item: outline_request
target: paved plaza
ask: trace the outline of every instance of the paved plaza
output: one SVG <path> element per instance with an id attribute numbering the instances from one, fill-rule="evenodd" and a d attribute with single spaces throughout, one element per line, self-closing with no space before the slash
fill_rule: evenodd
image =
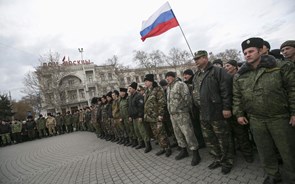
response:
<path id="1" fill-rule="evenodd" d="M 211 171 L 207 167 L 212 161 L 207 149 L 201 149 L 200 152 L 202 159 L 201 163 L 194 167 L 190 165 L 192 156 L 178 161 L 174 159 L 178 152 L 174 147 L 172 155 L 168 159 L 165 155 L 157 156 L 154 154 L 159 150 L 159 146 L 152 144 L 153 149 L 150 153 L 145 154 L 143 149 L 139 150 L 96 138 L 95 133 L 85 132 L 75 132 L 67 134 L 32 141 L 0 148 L 0 184 L 7 184 L 21 183 L 26 184 L 75 184 L 105 184 L 138 184 L 142 183 L 147 184 L 177 184 L 175 183 L 188 184 L 192 183 L 203 184 L 212 183 L 219 184 L 223 183 L 230 184 L 261 184 L 265 176 L 263 170 L 259 165 L 258 157 L 256 152 L 255 158 L 255 162 L 251 164 L 245 162 L 240 153 L 237 151 L 237 157 L 232 171 L 227 175 L 223 175 L 220 168 Z"/>

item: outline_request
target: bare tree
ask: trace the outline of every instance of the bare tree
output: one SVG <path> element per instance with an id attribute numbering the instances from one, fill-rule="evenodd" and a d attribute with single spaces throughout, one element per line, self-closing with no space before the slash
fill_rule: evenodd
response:
<path id="1" fill-rule="evenodd" d="M 176 72 L 176 68 L 179 68 L 179 66 L 183 66 L 185 68 L 192 64 L 192 61 L 190 53 L 184 50 L 182 52 L 181 50 L 176 48 L 173 48 L 169 51 L 169 55 L 167 56 L 166 63 L 170 66 L 172 66 L 175 70 Z"/>
<path id="2" fill-rule="evenodd" d="M 133 60 L 139 64 L 139 66 L 144 68 L 150 73 L 158 74 L 158 67 L 160 66 L 164 66 L 166 60 L 166 56 L 163 52 L 159 50 L 155 50 L 150 53 L 147 53 L 143 51 L 134 51 L 135 55 L 133 59 Z"/>
<path id="3" fill-rule="evenodd" d="M 215 55 L 213 53 L 209 53 L 209 60 L 212 61 L 216 59 L 220 59 L 224 62 L 226 62 L 230 60 L 235 60 L 239 62 L 241 62 L 241 52 L 235 49 L 227 49 L 223 52 L 221 52 Z"/>

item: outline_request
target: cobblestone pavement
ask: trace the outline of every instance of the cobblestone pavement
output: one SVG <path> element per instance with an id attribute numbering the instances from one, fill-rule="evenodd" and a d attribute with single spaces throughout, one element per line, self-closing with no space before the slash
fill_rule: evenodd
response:
<path id="1" fill-rule="evenodd" d="M 75 183 L 92 184 L 112 183 L 119 184 L 141 183 L 150 184 L 154 183 L 159 184 L 193 183 L 204 184 L 211 183 L 242 184 L 246 183 L 249 184 L 262 183 L 264 176 L 263 170 L 259 165 L 257 154 L 254 163 L 250 164 L 245 162 L 239 152 L 233 169 L 229 175 L 222 175 L 220 168 L 211 171 L 207 167 L 212 161 L 207 149 L 201 149 L 200 152 L 202 159 L 201 163 L 194 167 L 190 165 L 192 157 L 191 155 L 187 158 L 177 161 L 174 158 L 178 152 L 175 148 L 172 155 L 168 158 L 164 155 L 156 157 L 155 153 L 159 150 L 158 146 L 153 144 L 153 150 L 148 154 L 143 153 L 143 149 L 139 150 L 98 139 L 93 133 L 87 132 L 74 132 L 74 133 L 57 136 L 4 147 L 0 149 L 0 184 L 22 183 L 27 184 L 44 184 L 48 183 L 69 184 Z"/>

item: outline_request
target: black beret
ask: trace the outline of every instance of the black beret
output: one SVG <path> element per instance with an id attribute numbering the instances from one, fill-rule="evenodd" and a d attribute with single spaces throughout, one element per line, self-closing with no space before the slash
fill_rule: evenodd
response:
<path id="1" fill-rule="evenodd" d="M 149 80 L 147 81 L 154 82 L 154 75 L 152 74 L 147 74 L 144 79 L 144 81 Z"/>
<path id="2" fill-rule="evenodd" d="M 192 70 L 191 69 L 187 69 L 182 73 L 185 74 L 193 76 L 194 74 Z"/>
<path id="3" fill-rule="evenodd" d="M 261 38 L 255 37 L 251 37 L 253 38 L 250 38 L 242 42 L 241 47 L 242 45 L 242 49 L 243 51 L 248 48 L 253 47 L 259 48 L 263 48 L 263 46 L 264 40 Z"/>
<path id="4" fill-rule="evenodd" d="M 166 73 L 165 78 L 168 78 L 166 77 L 171 76 L 175 78 L 176 77 L 176 73 L 171 71 L 170 71 Z"/>
<path id="5" fill-rule="evenodd" d="M 283 43 L 282 44 L 280 48 L 282 51 L 282 47 L 283 48 L 287 46 L 294 47 L 295 49 L 295 40 L 288 40 Z"/>
<path id="6" fill-rule="evenodd" d="M 137 89 L 138 84 L 136 82 L 132 82 L 129 86 L 130 87 L 134 88 L 132 89 Z"/>

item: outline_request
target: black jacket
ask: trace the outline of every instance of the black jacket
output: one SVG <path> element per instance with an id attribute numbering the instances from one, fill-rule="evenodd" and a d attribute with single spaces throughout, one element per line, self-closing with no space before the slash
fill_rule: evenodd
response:
<path id="1" fill-rule="evenodd" d="M 134 118 L 132 119 L 139 118 L 143 118 L 144 112 L 144 98 L 140 93 L 136 92 L 134 94 L 129 97 L 128 106 L 128 111 L 129 117 Z"/>
<path id="2" fill-rule="evenodd" d="M 196 72 L 193 81 L 193 96 L 195 105 L 200 108 L 200 118 L 205 121 L 209 121 L 224 120 L 222 110 L 232 110 L 232 76 L 226 72 L 223 68 L 215 67 L 212 63 L 208 63 L 207 67 L 205 68 L 203 74 L 201 70 Z"/>

